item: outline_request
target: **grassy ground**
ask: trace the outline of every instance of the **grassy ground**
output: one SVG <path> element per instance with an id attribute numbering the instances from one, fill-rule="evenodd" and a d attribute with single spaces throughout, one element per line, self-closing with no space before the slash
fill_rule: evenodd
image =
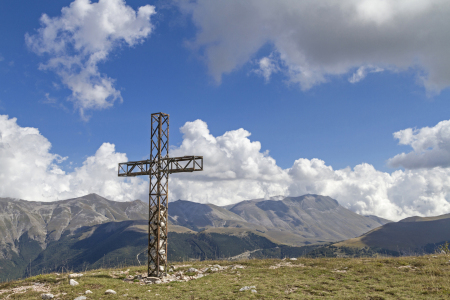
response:
<path id="1" fill-rule="evenodd" d="M 48 290 L 55 295 L 55 299 L 73 299 L 85 293 L 89 288 L 93 293 L 85 296 L 89 299 L 446 299 L 450 298 L 450 256 L 443 254 L 418 257 L 378 258 L 321 258 L 317 259 L 303 258 L 296 260 L 247 260 L 238 262 L 246 268 L 233 270 L 229 268 L 189 282 L 173 282 L 165 284 L 143 285 L 139 282 L 123 282 L 121 272 L 129 269 L 128 274 L 133 275 L 146 272 L 144 267 L 134 267 L 119 269 L 104 269 L 85 272 L 84 276 L 76 279 L 80 284 L 74 287 L 68 284 L 67 274 L 51 274 L 35 276 L 24 280 L 0 284 L 0 299 L 40 299 L 44 290 Z M 236 264 L 236 262 L 213 261 L 203 261 L 190 264 L 196 268 L 217 264 L 224 266 Z M 257 293 L 253 293 L 249 290 L 240 292 L 243 286 L 256 286 Z M 108 288 L 116 291 L 117 295 L 104 295 Z M 188 269 L 187 265 L 177 270 Z M 20 288 L 26 292 L 19 292 Z"/>

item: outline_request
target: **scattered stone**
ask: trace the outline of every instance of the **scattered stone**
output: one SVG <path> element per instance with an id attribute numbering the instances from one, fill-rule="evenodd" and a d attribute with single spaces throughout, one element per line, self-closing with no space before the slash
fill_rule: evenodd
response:
<path id="1" fill-rule="evenodd" d="M 75 300 L 84 300 L 88 299 L 84 296 L 80 296 L 74 299 Z"/>
<path id="2" fill-rule="evenodd" d="M 283 261 L 275 265 L 269 267 L 269 269 L 277 269 L 281 267 L 304 267 L 304 265 L 302 264 L 293 264 L 290 262 L 285 262 Z"/>
<path id="3" fill-rule="evenodd" d="M 220 270 L 219 269 L 215 267 L 208 269 L 212 272 L 216 272 Z"/>
<path id="4" fill-rule="evenodd" d="M 105 294 L 115 294 L 117 293 L 113 290 L 111 289 L 109 289 L 105 291 Z"/>
<path id="5" fill-rule="evenodd" d="M 296 258 L 290 258 L 290 260 L 295 261 L 298 259 Z"/>
<path id="6" fill-rule="evenodd" d="M 174 269 L 171 268 L 170 267 L 169 272 L 174 272 Z"/>
<path id="7" fill-rule="evenodd" d="M 71 279 L 70 278 L 69 283 L 71 286 L 75 286 L 79 285 L 79 283 L 73 279 Z"/>
<path id="8" fill-rule="evenodd" d="M 187 272 L 198 272 L 198 270 L 192 267 L 188 269 Z"/>
<path id="9" fill-rule="evenodd" d="M 244 269 L 244 266 L 240 265 L 235 265 L 234 266 L 233 265 L 231 269 L 233 270 L 238 269 Z"/>
<path id="10" fill-rule="evenodd" d="M 157 281 L 161 281 L 159 277 L 147 277 L 146 279 L 146 283 L 156 283 Z"/>
<path id="11" fill-rule="evenodd" d="M 240 292 L 250 290 L 255 290 L 256 293 L 256 286 L 245 286 L 243 287 L 239 290 Z"/>
<path id="12" fill-rule="evenodd" d="M 54 295 L 49 293 L 45 293 L 47 294 L 42 294 L 41 297 L 43 299 L 53 299 L 54 297 Z"/>
<path id="13" fill-rule="evenodd" d="M 85 294 L 92 294 L 93 292 L 89 290 L 87 290 L 86 289 Z"/>
<path id="14" fill-rule="evenodd" d="M 69 274 L 69 278 L 76 278 L 81 277 L 84 275 L 81 273 L 71 273 L 73 274 Z"/>
<path id="15" fill-rule="evenodd" d="M 252 289 L 251 291 L 252 293 L 256 293 L 258 292 L 254 289 Z"/>

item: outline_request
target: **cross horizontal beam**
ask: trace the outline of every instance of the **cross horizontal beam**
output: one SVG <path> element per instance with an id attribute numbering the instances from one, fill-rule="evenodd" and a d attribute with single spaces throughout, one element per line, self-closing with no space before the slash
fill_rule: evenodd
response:
<path id="1" fill-rule="evenodd" d="M 168 158 L 170 157 L 161 158 L 161 164 L 156 163 L 158 158 L 155 158 L 155 161 L 148 160 L 138 161 L 131 162 L 119 163 L 118 174 L 119 177 L 131 177 L 143 175 L 149 175 L 157 173 L 158 171 L 167 172 L 168 174 L 185 172 L 202 171 L 203 169 L 203 156 L 185 156 L 181 157 Z M 158 166 L 164 166 L 165 170 L 157 170 Z"/>

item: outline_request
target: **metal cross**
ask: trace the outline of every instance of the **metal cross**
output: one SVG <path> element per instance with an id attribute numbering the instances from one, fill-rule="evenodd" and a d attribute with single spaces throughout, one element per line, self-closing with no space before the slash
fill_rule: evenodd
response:
<path id="1" fill-rule="evenodd" d="M 190 172 L 203 170 L 203 156 L 188 156 L 169 158 L 169 115 L 162 112 L 151 114 L 151 136 L 150 159 L 142 161 L 119 163 L 118 168 L 118 177 L 132 177 L 140 175 L 149 175 L 150 177 L 148 239 L 148 276 L 154 276 L 159 277 L 164 275 L 167 271 L 168 214 L 168 181 L 170 173 Z"/>

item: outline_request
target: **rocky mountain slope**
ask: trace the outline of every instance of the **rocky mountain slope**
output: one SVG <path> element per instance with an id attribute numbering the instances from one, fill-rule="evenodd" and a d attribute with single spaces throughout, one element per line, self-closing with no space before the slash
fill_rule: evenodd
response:
<path id="1" fill-rule="evenodd" d="M 373 216 L 361 216 L 339 205 L 337 201 L 329 197 L 314 195 L 306 195 L 298 197 L 287 197 L 281 200 L 265 200 L 261 199 L 244 201 L 226 207 L 220 207 L 210 204 L 201 204 L 181 200 L 170 203 L 169 213 L 172 223 L 190 228 L 194 230 L 205 230 L 209 232 L 232 233 L 234 228 L 240 233 L 243 229 L 263 233 L 276 242 L 300 246 L 315 243 L 343 240 L 355 237 L 389 222 L 390 221 Z"/>
<path id="2" fill-rule="evenodd" d="M 111 201 L 95 194 L 90 194 L 83 197 L 53 202 L 39 202 L 29 201 L 7 198 L 0 198 L 0 247 L 4 249 L 6 247 L 18 253 L 17 242 L 23 234 L 27 233 L 29 238 L 39 243 L 40 247 L 45 249 L 47 244 L 52 241 L 58 240 L 63 232 L 67 231 L 71 232 L 83 226 L 89 226 L 103 223 L 111 221 L 116 221 L 146 219 L 148 214 L 148 205 L 138 200 L 131 202 L 121 202 Z"/>

